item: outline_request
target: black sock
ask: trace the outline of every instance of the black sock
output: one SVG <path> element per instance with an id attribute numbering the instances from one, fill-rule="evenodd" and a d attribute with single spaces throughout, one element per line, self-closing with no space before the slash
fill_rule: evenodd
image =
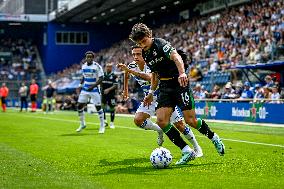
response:
<path id="1" fill-rule="evenodd" d="M 110 118 L 111 118 L 111 122 L 114 122 L 115 114 L 115 112 L 113 111 L 109 112 L 111 113 Z"/>
<path id="2" fill-rule="evenodd" d="M 165 128 L 163 128 L 164 133 L 168 136 L 171 141 L 182 150 L 187 144 L 182 138 L 180 135 L 179 131 L 169 123 Z"/>
<path id="3" fill-rule="evenodd" d="M 210 139 L 212 139 L 214 135 L 214 132 L 212 131 L 211 130 L 207 124 L 206 124 L 204 120 L 202 120 L 202 122 L 201 126 L 198 130 L 199 132 L 206 136 Z"/>
<path id="4" fill-rule="evenodd" d="M 105 109 L 103 111 L 104 116 L 104 120 L 106 120 L 106 116 Z"/>

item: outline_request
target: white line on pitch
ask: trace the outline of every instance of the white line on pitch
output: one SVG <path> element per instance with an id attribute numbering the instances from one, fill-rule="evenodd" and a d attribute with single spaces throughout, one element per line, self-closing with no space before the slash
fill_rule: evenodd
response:
<path id="1" fill-rule="evenodd" d="M 242 140 L 230 139 L 222 138 L 222 140 L 235 142 L 251 144 L 258 145 L 271 146 L 275 147 L 279 147 L 284 148 L 284 145 L 277 144 L 273 144 L 257 142 L 248 141 Z M 62 119 L 56 118 L 51 118 L 40 116 L 21 115 L 21 116 L 28 117 L 44 119 L 48 120 L 59 121 L 75 123 L 79 123 L 79 121 L 71 120 Z M 118 126 L 118 128 L 128 129 L 133 130 L 146 131 L 141 129 L 133 127 L 134 128 L 122 126 Z M 85 122 L 88 124 L 95 125 L 100 125 L 97 123 L 89 122 Z M 196 136 L 198 137 L 207 138 L 204 136 Z"/>

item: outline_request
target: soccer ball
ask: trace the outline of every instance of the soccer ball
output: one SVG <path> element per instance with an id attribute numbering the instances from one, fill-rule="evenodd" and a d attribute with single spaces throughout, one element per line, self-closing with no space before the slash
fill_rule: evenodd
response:
<path id="1" fill-rule="evenodd" d="M 152 163 L 153 167 L 158 168 L 165 168 L 169 166 L 171 164 L 172 160 L 172 156 L 169 150 L 163 147 L 159 147 L 159 148 L 154 149 L 150 156 L 150 162 Z"/>

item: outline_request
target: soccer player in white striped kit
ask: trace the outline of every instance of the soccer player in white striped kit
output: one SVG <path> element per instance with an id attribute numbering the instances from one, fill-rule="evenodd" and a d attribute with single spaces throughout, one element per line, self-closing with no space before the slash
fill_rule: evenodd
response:
<path id="1" fill-rule="evenodd" d="M 82 78 L 79 87 L 81 90 L 78 100 L 78 113 L 80 120 L 80 125 L 78 129 L 75 131 L 79 132 L 86 128 L 84 109 L 85 105 L 89 102 L 89 98 L 91 101 L 95 105 L 98 115 L 100 122 L 100 126 L 99 133 L 102 134 L 105 132 L 104 122 L 103 111 L 101 104 L 101 96 L 99 86 L 102 82 L 104 73 L 102 68 L 98 63 L 94 61 L 94 53 L 91 51 L 87 51 L 85 54 L 85 61 L 86 61 L 82 66 Z"/>

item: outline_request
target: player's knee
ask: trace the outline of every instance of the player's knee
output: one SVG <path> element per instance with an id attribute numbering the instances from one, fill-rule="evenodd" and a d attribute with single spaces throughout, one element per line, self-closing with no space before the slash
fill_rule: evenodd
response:
<path id="1" fill-rule="evenodd" d="M 166 127 L 169 123 L 167 120 L 162 119 L 158 118 L 157 120 L 157 124 L 162 128 Z"/>
<path id="2" fill-rule="evenodd" d="M 95 106 L 97 111 L 99 111 L 103 108 L 102 107 L 101 105 L 97 105 Z"/>
<path id="3" fill-rule="evenodd" d="M 144 122 L 145 120 L 141 117 L 135 117 L 134 120 L 134 124 L 135 122 L 136 126 L 140 127 Z"/>
<path id="4" fill-rule="evenodd" d="M 192 127 L 196 127 L 196 119 L 192 117 L 188 118 L 185 118 L 185 122 Z"/>
<path id="5" fill-rule="evenodd" d="M 175 122 L 174 125 L 180 132 L 183 132 L 184 130 L 184 123 L 181 121 L 177 121 L 179 122 Z"/>
<path id="6" fill-rule="evenodd" d="M 77 107 L 78 112 L 79 111 L 83 111 L 84 107 L 84 105 L 85 104 L 79 103 Z"/>

